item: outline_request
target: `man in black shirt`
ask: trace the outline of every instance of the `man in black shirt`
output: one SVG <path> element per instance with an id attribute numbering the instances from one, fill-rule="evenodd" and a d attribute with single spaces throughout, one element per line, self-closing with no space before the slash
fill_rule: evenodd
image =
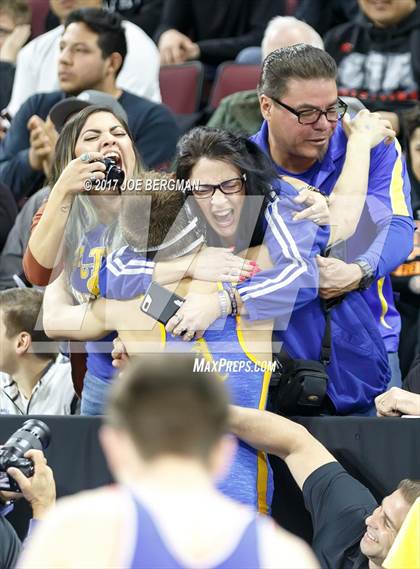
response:
<path id="1" fill-rule="evenodd" d="M 318 557 L 323 568 L 334 569 L 380 569 L 411 506 L 420 494 L 420 481 L 403 480 L 392 494 L 387 496 L 379 506 L 368 489 L 346 472 L 329 451 L 302 426 L 282 417 L 266 412 L 236 407 L 232 407 L 230 426 L 231 431 L 242 440 L 258 449 L 278 456 L 285 461 L 293 477 L 303 493 L 305 504 L 311 515 L 314 529 L 313 548 Z"/>
<path id="2" fill-rule="evenodd" d="M 268 0 L 229 0 L 215 0 L 208 2 L 201 0 L 165 0 L 160 23 L 154 38 L 160 50 L 162 64 L 181 64 L 188 60 L 197 59 L 208 65 L 218 65 L 225 61 L 234 59 L 242 49 L 260 44 L 266 27 L 270 19 L 277 15 L 284 14 L 283 2 Z"/>

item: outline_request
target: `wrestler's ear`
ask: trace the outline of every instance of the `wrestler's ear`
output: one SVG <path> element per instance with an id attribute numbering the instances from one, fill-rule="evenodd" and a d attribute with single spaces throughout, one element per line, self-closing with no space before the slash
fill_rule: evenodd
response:
<path id="1" fill-rule="evenodd" d="M 210 468 L 214 479 L 221 480 L 225 478 L 229 472 L 237 451 L 238 444 L 235 436 L 230 434 L 226 434 L 218 441 L 213 450 L 210 457 Z"/>
<path id="2" fill-rule="evenodd" d="M 143 462 L 134 444 L 129 436 L 125 431 L 106 424 L 101 426 L 99 433 L 99 439 L 109 468 L 112 474 L 117 481 L 124 482 L 124 479 L 129 479 L 138 473 L 142 466 Z"/>

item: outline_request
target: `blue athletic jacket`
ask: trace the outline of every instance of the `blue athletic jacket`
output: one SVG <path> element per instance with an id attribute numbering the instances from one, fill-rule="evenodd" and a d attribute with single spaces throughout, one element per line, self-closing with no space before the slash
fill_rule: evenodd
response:
<path id="1" fill-rule="evenodd" d="M 346 262 L 350 263 L 357 259 L 364 259 L 371 265 L 377 278 L 368 290 L 362 293 L 374 316 L 388 352 L 397 352 L 401 324 L 399 315 L 395 307 L 389 273 L 405 261 L 412 249 L 414 231 L 410 201 L 410 183 L 399 143 L 395 141 L 392 145 L 379 144 L 372 150 L 368 192 L 365 207 L 355 235 L 349 240 L 332 256 L 339 256 Z M 331 193 L 343 168 L 347 144 L 347 139 L 340 122 L 333 135 L 323 160 L 301 174 L 290 173 L 274 163 L 279 174 L 287 174 L 298 178 L 307 183 L 315 186 L 327 196 Z M 260 131 L 250 138 L 270 157 L 268 141 L 268 126 L 265 120 Z"/>

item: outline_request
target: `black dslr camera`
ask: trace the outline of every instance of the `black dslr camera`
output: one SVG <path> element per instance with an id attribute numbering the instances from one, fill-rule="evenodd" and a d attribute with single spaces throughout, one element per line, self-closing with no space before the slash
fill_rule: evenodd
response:
<path id="1" fill-rule="evenodd" d="M 102 161 L 106 167 L 105 174 L 105 179 L 107 184 L 112 188 L 116 188 L 120 191 L 125 178 L 124 171 L 118 167 L 114 159 L 110 158 L 104 158 Z"/>
<path id="2" fill-rule="evenodd" d="M 42 421 L 35 419 L 31 419 L 24 422 L 21 428 L 16 431 L 0 449 L 0 490 L 4 490 L 16 492 L 21 491 L 15 480 L 6 473 L 7 469 L 11 467 L 17 468 L 27 477 L 33 476 L 34 472 L 34 466 L 32 460 L 24 458 L 24 454 L 30 449 L 43 450 L 49 446 L 51 435 L 49 427 Z"/>

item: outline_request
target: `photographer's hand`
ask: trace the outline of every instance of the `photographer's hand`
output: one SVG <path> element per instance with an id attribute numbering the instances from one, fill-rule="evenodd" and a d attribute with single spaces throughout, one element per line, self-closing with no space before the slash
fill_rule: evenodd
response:
<path id="1" fill-rule="evenodd" d="M 31 459 L 34 464 L 34 475 L 28 479 L 21 471 L 15 468 L 8 468 L 7 473 L 14 478 L 21 490 L 22 494 L 11 492 L 1 492 L 1 497 L 6 500 L 15 500 L 23 497 L 30 503 L 33 514 L 33 518 L 38 519 L 44 518 L 47 511 L 55 502 L 56 496 L 56 492 L 55 483 L 52 470 L 48 465 L 44 455 L 41 451 L 32 449 L 25 453 L 25 458 Z"/>

